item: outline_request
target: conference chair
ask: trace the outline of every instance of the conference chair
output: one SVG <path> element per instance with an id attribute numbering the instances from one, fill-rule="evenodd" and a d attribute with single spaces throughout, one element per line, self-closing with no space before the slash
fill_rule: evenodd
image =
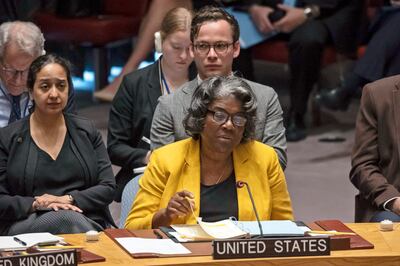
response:
<path id="1" fill-rule="evenodd" d="M 122 194 L 121 205 L 121 213 L 120 217 L 119 228 L 124 228 L 124 225 L 127 217 L 131 209 L 134 200 L 139 189 L 139 181 L 142 175 L 138 175 L 128 182 L 125 187 Z"/>
<path id="2" fill-rule="evenodd" d="M 92 48 L 95 74 L 95 89 L 98 90 L 108 84 L 108 48 L 115 47 L 131 40 L 138 35 L 140 24 L 146 13 L 151 0 L 130 1 L 132 0 L 104 0 L 101 15 L 85 17 L 61 17 L 43 10 L 39 10 L 34 16 L 34 21 L 42 30 L 47 41 L 51 41 L 59 43 L 68 43 Z"/>

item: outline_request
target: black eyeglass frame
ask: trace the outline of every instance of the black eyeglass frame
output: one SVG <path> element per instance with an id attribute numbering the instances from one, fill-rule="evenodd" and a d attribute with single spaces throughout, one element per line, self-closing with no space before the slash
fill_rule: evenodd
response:
<path id="1" fill-rule="evenodd" d="M 6 74 L 7 78 L 14 78 L 18 76 L 25 77 L 27 76 L 29 71 L 29 66 L 27 69 L 23 70 L 17 70 L 12 68 L 8 68 L 0 61 L 1 68 L 4 73 L 5 71 L 5 76 Z"/>
<path id="2" fill-rule="evenodd" d="M 238 113 L 231 115 L 224 111 L 220 110 L 215 111 L 208 109 L 207 108 L 207 112 L 212 114 L 213 115 L 212 117 L 214 121 L 215 122 L 220 125 L 221 125 L 225 124 L 228 120 L 229 119 L 235 127 L 241 127 L 245 126 L 247 122 L 247 119 L 244 114 Z M 226 116 L 224 119 L 218 119 L 218 115 L 217 117 L 216 114 L 222 114 Z"/>
<path id="3" fill-rule="evenodd" d="M 193 44 L 194 50 L 198 52 L 199 54 L 206 55 L 210 52 L 211 48 L 213 48 L 216 54 L 222 55 L 226 53 L 231 45 L 233 46 L 235 43 L 236 42 L 229 43 L 223 42 L 219 42 L 212 44 L 201 42 L 202 43 Z M 206 47 L 203 48 L 208 48 L 205 50 L 201 50 L 201 48 L 198 48 L 202 45 Z M 221 49 L 222 46 L 222 51 Z"/>

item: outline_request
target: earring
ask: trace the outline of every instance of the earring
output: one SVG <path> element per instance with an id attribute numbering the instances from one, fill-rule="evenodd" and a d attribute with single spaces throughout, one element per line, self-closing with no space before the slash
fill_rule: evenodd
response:
<path id="1" fill-rule="evenodd" d="M 154 36 L 155 40 L 154 38 L 155 49 L 158 53 L 162 53 L 162 42 L 161 35 L 159 31 L 158 31 L 154 33 Z"/>

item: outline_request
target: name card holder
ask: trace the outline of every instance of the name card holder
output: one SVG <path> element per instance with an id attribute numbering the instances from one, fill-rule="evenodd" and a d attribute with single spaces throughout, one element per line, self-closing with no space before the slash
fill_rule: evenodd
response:
<path id="1" fill-rule="evenodd" d="M 305 256 L 319 256 L 330 255 L 331 248 L 330 245 L 330 240 L 329 236 L 318 236 L 314 237 L 298 237 L 272 238 L 248 239 L 213 240 L 213 258 L 218 259 L 254 258 L 259 257 L 282 257 Z"/>
<path id="2" fill-rule="evenodd" d="M 25 255 L 14 255 L 21 253 L 11 252 L 2 252 L 3 256 L 0 259 L 0 266 L 12 266 L 41 265 L 64 266 L 78 266 L 78 260 L 76 250 L 72 249 L 67 250 L 51 251 L 36 253 L 29 253 Z M 6 253 L 10 253 L 13 255 L 4 255 Z"/>

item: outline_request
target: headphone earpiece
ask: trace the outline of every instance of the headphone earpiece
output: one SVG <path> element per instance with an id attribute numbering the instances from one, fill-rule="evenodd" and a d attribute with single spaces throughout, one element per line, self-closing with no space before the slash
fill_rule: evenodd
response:
<path id="1" fill-rule="evenodd" d="M 158 53 L 162 53 L 162 42 L 161 33 L 158 31 L 154 33 L 154 37 L 155 49 Z"/>

